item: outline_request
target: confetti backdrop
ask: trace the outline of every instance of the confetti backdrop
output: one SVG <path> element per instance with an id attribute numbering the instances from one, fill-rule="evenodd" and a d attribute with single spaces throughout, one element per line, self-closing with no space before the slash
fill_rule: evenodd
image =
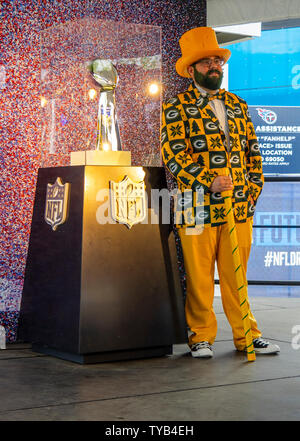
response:
<path id="1" fill-rule="evenodd" d="M 132 165 L 160 165 L 160 124 L 161 96 L 158 88 L 157 93 L 151 94 L 149 88 L 151 84 L 161 85 L 162 64 L 161 59 L 161 27 L 98 19 L 89 17 L 75 20 L 41 31 L 41 100 L 42 104 L 41 128 L 42 167 L 65 166 L 70 165 L 70 156 L 73 151 L 94 150 L 97 144 L 97 122 L 100 87 L 91 74 L 89 67 L 96 60 L 110 60 L 116 68 L 118 73 L 118 80 L 115 92 L 115 102 L 122 150 L 131 151 Z"/>
<path id="2" fill-rule="evenodd" d="M 30 231 L 30 227 L 38 168 L 43 165 L 42 148 L 42 120 L 44 109 L 41 108 L 41 38 L 55 26 L 69 24 L 73 20 L 95 19 L 160 27 L 161 39 L 163 99 L 169 98 L 186 87 L 188 83 L 176 74 L 174 66 L 176 61 L 180 56 L 178 41 L 181 35 L 188 29 L 206 24 L 206 0 L 117 0 L 111 1 L 97 0 L 26 0 L 2 0 L 0 4 L 1 33 L 0 50 L 0 136 L 1 140 L 0 151 L 1 174 L 0 179 L 1 236 L 0 261 L 0 324 L 6 328 L 7 342 L 14 342 L 17 337 L 17 326 Z M 139 145 L 135 145 L 133 153 L 137 162 L 145 160 L 146 153 Z M 67 117 L 62 119 L 61 125 L 66 124 Z M 58 50 L 63 42 L 57 41 Z"/>

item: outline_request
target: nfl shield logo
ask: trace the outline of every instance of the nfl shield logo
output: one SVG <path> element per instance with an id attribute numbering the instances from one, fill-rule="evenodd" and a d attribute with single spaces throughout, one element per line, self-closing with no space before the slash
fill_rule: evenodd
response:
<path id="1" fill-rule="evenodd" d="M 54 184 L 47 184 L 46 200 L 45 209 L 45 220 L 52 228 L 54 232 L 59 225 L 63 224 L 67 219 L 69 199 L 70 185 L 69 183 L 63 184 L 61 178 L 58 177 Z"/>
<path id="2" fill-rule="evenodd" d="M 126 175 L 123 180 L 117 183 L 113 181 L 110 181 L 110 201 L 112 218 L 117 222 L 124 224 L 130 229 L 135 224 L 142 222 L 146 216 L 146 206 L 145 185 L 144 181 L 134 182 Z"/>

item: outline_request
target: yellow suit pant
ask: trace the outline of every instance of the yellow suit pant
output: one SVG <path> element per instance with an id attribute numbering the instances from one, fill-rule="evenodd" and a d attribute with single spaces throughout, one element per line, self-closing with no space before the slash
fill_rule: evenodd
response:
<path id="1" fill-rule="evenodd" d="M 178 230 L 182 246 L 186 276 L 186 284 L 187 292 L 185 310 L 187 323 L 191 332 L 189 339 L 189 345 L 202 341 L 207 341 L 213 345 L 217 332 L 217 322 L 213 307 L 215 262 L 217 262 L 222 302 L 224 311 L 232 329 L 234 344 L 238 350 L 243 350 L 246 346 L 239 299 L 233 265 L 232 254 L 227 223 L 217 227 L 206 226 L 201 234 L 195 235 L 186 234 L 185 227 Z M 246 282 L 247 263 L 250 253 L 252 238 L 252 218 L 243 223 L 236 223 L 236 229 L 238 238 L 241 261 Z M 262 336 L 249 306 L 249 314 L 253 339 Z"/>

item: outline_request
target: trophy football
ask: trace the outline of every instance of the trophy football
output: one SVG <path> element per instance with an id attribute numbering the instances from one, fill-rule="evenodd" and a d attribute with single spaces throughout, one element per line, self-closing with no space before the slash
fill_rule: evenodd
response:
<path id="1" fill-rule="evenodd" d="M 121 145 L 115 109 L 115 91 L 118 81 L 118 74 L 114 65 L 108 60 L 95 59 L 91 66 L 91 72 L 94 79 L 100 86 L 100 95 L 98 109 L 97 132 L 97 141 L 96 150 L 109 150 L 116 151 L 121 150 Z"/>
<path id="2" fill-rule="evenodd" d="M 131 151 L 122 151 L 118 124 L 116 115 L 115 94 L 115 89 L 118 83 L 118 76 L 117 69 L 110 60 L 96 59 L 89 63 L 88 69 L 96 84 L 100 86 L 99 91 L 98 113 L 97 120 L 97 138 L 95 150 L 71 152 L 71 165 L 110 165 L 131 166 Z"/>

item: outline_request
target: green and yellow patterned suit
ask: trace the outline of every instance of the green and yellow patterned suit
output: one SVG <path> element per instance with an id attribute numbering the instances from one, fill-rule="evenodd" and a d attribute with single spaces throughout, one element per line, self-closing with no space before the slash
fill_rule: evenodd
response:
<path id="1" fill-rule="evenodd" d="M 205 224 L 213 226 L 224 224 L 226 215 L 224 201 L 220 193 L 210 193 L 210 187 L 215 177 L 219 175 L 224 175 L 227 167 L 230 172 L 234 187 L 232 200 L 236 222 L 244 222 L 254 214 L 255 205 L 262 189 L 264 181 L 262 170 L 262 160 L 253 125 L 250 118 L 246 102 L 236 95 L 221 89 L 216 97 L 224 100 L 228 121 L 230 148 L 228 153 L 226 146 L 226 137 L 220 126 L 219 122 L 209 104 L 210 98 L 202 96 L 197 88 L 192 83 L 187 91 L 178 95 L 163 104 L 161 137 L 162 141 L 162 154 L 165 165 L 177 181 L 179 190 L 184 191 L 188 189 L 195 195 L 201 187 L 204 191 L 204 211 L 202 215 Z M 195 210 L 197 203 L 197 196 L 192 196 L 192 206 L 185 208 L 189 210 Z M 188 220 L 184 223 L 190 226 L 192 223 Z M 192 218 L 196 216 L 194 211 Z M 250 195 L 254 202 L 253 206 Z M 183 219 L 188 219 L 187 215 Z"/>

